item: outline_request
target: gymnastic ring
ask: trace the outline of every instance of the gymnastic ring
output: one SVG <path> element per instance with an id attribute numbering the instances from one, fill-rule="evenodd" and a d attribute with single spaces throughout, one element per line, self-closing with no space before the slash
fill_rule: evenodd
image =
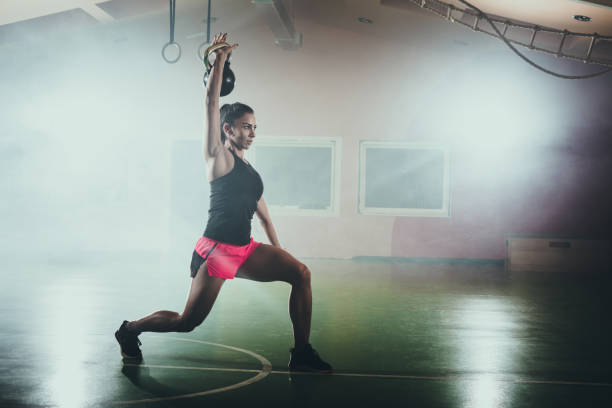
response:
<path id="1" fill-rule="evenodd" d="M 221 43 L 214 44 L 208 47 L 204 53 L 203 61 L 206 67 L 206 71 L 210 71 L 212 67 L 208 58 L 211 53 L 218 49 L 227 47 L 231 46 L 227 43 L 223 42 Z"/>
<path id="2" fill-rule="evenodd" d="M 200 61 L 204 62 L 204 58 L 203 49 L 208 43 L 207 42 L 203 42 L 199 47 L 197 51 L 197 55 Z"/>
<path id="3" fill-rule="evenodd" d="M 162 49 L 162 56 L 164 60 L 168 63 L 175 63 L 180 59 L 181 55 L 181 48 L 179 44 L 175 42 L 168 42 Z M 165 54 L 167 48 L 172 45 L 174 45 L 177 47 L 178 51 L 178 56 L 173 60 L 168 59 Z"/>

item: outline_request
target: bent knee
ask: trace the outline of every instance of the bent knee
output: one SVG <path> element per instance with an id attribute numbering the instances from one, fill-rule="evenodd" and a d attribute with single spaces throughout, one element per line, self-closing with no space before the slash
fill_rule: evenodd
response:
<path id="1" fill-rule="evenodd" d="M 177 332 L 190 332 L 192 331 L 202 323 L 202 321 L 197 321 L 192 319 L 188 319 L 181 317 L 179 320 L 177 327 Z"/>
<path id="2" fill-rule="evenodd" d="M 311 275 L 309 268 L 305 265 L 301 263 L 299 263 L 296 267 L 295 275 L 295 279 L 296 283 L 304 285 L 305 284 L 310 285 Z"/>

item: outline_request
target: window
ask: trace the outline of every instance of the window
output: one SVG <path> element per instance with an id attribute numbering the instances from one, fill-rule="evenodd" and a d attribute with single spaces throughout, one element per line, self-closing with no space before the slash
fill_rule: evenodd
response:
<path id="1" fill-rule="evenodd" d="M 271 138 L 259 137 L 251 150 L 246 152 L 247 160 L 251 161 L 261 176 L 264 182 L 264 196 L 271 212 L 276 215 L 301 215 L 330 216 L 339 214 L 339 197 L 341 142 L 341 138 Z"/>
<path id="2" fill-rule="evenodd" d="M 359 213 L 367 215 L 398 215 L 422 217 L 448 217 L 450 205 L 450 153 L 448 148 L 442 145 L 421 143 L 395 142 L 361 141 L 360 149 Z"/>

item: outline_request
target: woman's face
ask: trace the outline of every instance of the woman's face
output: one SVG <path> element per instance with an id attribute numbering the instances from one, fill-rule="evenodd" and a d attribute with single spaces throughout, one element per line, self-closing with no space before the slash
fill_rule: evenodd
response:
<path id="1" fill-rule="evenodd" d="M 236 120 L 232 126 L 225 124 L 224 128 L 228 137 L 233 145 L 240 150 L 244 150 L 248 149 L 254 140 L 257 126 L 254 114 L 246 113 L 240 118 Z"/>

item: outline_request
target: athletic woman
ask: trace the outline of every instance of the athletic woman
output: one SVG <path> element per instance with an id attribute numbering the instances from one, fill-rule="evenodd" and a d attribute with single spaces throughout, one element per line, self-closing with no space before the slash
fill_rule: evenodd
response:
<path id="1" fill-rule="evenodd" d="M 209 217 L 204 234 L 197 242 L 192 256 L 191 269 L 192 283 L 183 314 L 170 311 L 158 311 L 137 321 L 124 321 L 114 335 L 121 346 L 122 357 L 141 360 L 142 356 L 138 335 L 143 332 L 189 332 L 202 323 L 209 313 L 225 280 L 237 277 L 261 282 L 284 281 L 291 285 L 289 309 L 294 335 L 294 347 L 290 351 L 289 370 L 331 372 L 331 366 L 322 360 L 309 343 L 312 301 L 309 269 L 287 252 L 281 248 L 263 196 L 263 183 L 258 173 L 244 158 L 244 153 L 254 141 L 257 127 L 253 109 L 239 102 L 219 108 L 219 99 L 223 68 L 228 57 L 239 45 L 236 44 L 215 50 L 216 56 L 208 81 L 206 100 L 207 130 L 204 137 L 203 148 L 211 188 Z M 272 245 L 267 245 L 255 241 L 250 237 L 253 213 L 256 213 Z M 214 36 L 213 45 L 226 42 L 227 33 Z"/>

